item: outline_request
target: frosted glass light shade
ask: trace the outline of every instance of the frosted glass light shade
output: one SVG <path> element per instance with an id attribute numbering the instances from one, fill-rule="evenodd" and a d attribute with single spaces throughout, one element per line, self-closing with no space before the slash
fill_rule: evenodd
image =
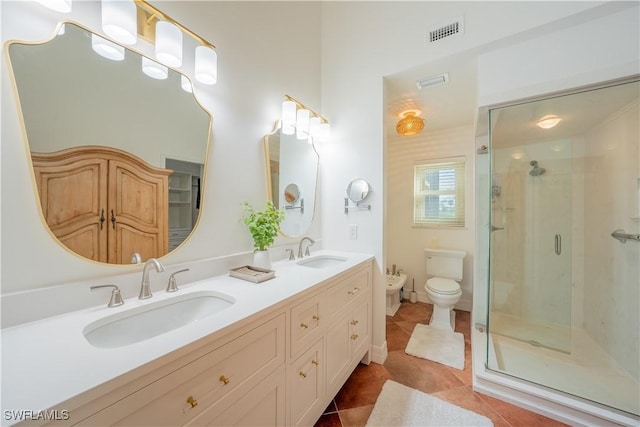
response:
<path id="1" fill-rule="evenodd" d="M 321 119 L 318 117 L 316 117 L 315 116 L 310 118 L 309 125 L 309 135 L 312 137 L 316 137 L 319 135 L 320 129 Z"/>
<path id="2" fill-rule="evenodd" d="M 168 68 L 146 57 L 142 57 L 142 71 L 148 76 L 152 78 L 161 80 L 168 78 Z"/>
<path id="3" fill-rule="evenodd" d="M 207 85 L 214 85 L 217 81 L 217 53 L 211 48 L 207 46 L 197 46 L 195 52 L 195 77 L 200 82 Z"/>
<path id="4" fill-rule="evenodd" d="M 183 32 L 175 25 L 166 21 L 158 21 L 156 24 L 156 29 L 155 50 L 156 58 L 162 63 L 171 67 L 180 67 L 182 64 L 182 52 Z"/>
<path id="5" fill-rule="evenodd" d="M 286 135 L 291 135 L 295 133 L 296 113 L 297 107 L 295 103 L 289 100 L 285 100 L 282 104 L 282 133 Z"/>
<path id="6" fill-rule="evenodd" d="M 102 0 L 102 26 L 103 30 L 107 35 L 124 44 L 131 45 L 137 43 L 137 10 L 133 0 Z"/>
<path id="7" fill-rule="evenodd" d="M 321 123 L 320 125 L 320 129 L 318 137 L 320 141 L 327 141 L 330 139 L 331 135 L 330 124 L 328 123 Z"/>
<path id="8" fill-rule="evenodd" d="M 309 128 L 310 114 L 309 110 L 305 109 L 298 109 L 296 117 L 296 136 L 298 140 L 306 139 L 309 135 Z"/>
<path id="9" fill-rule="evenodd" d="M 536 124 L 539 127 L 543 129 L 550 129 L 554 127 L 559 124 L 559 123 L 562 119 L 559 117 L 555 115 L 545 115 L 545 116 L 538 120 Z"/>
<path id="10" fill-rule="evenodd" d="M 40 4 L 52 10 L 63 13 L 69 13 L 72 8 L 72 0 L 35 0 Z"/>
<path id="11" fill-rule="evenodd" d="M 125 51 L 123 47 L 114 43 L 95 34 L 92 34 L 91 40 L 92 44 L 92 48 L 95 52 L 104 57 L 111 60 L 120 61 L 125 58 Z"/>
<path id="12" fill-rule="evenodd" d="M 193 91 L 192 83 L 191 82 L 186 76 L 182 75 L 181 78 L 181 88 L 185 91 L 189 93 L 192 93 Z"/>

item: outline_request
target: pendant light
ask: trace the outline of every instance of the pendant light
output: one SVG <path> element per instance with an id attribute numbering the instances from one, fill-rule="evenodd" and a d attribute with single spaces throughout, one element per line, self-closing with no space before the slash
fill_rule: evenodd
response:
<path id="1" fill-rule="evenodd" d="M 195 78 L 200 82 L 207 85 L 214 85 L 217 81 L 217 53 L 211 47 L 202 45 L 197 47 L 195 51 Z"/>
<path id="2" fill-rule="evenodd" d="M 415 110 L 409 110 L 401 113 L 402 119 L 396 124 L 396 130 L 399 135 L 406 136 L 416 135 L 422 131 L 424 127 L 424 120 L 416 115 L 418 112 Z"/>
<path id="3" fill-rule="evenodd" d="M 162 63 L 171 67 L 180 67 L 182 64 L 182 51 L 183 33 L 177 26 L 167 21 L 159 20 L 156 24 L 155 31 L 156 29 L 155 48 L 156 58 Z"/>
<path id="4" fill-rule="evenodd" d="M 106 34 L 117 41 L 129 45 L 134 45 L 137 41 L 137 10 L 133 0 L 102 0 L 102 29 Z"/>
<path id="5" fill-rule="evenodd" d="M 116 61 L 120 61 L 124 60 L 125 56 L 125 52 L 123 47 L 93 33 L 91 36 L 92 49 L 97 53 L 103 57 L 112 60 Z"/>

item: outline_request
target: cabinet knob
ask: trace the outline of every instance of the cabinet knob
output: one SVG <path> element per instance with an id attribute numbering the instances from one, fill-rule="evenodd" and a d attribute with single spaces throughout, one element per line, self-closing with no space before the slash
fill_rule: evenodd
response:
<path id="1" fill-rule="evenodd" d="M 225 385 L 229 384 L 230 381 L 231 380 L 223 375 L 222 374 L 219 378 L 220 383 L 221 381 Z"/>
<path id="2" fill-rule="evenodd" d="M 350 324 L 355 326 L 356 325 L 359 323 L 358 320 L 352 320 L 350 323 Z"/>
<path id="3" fill-rule="evenodd" d="M 317 315 L 313 315 L 313 320 L 318 321 L 320 320 L 320 317 Z"/>
<path id="4" fill-rule="evenodd" d="M 187 399 L 187 403 L 189 403 L 193 409 L 195 407 L 198 405 L 198 401 L 197 400 L 192 397 L 194 396 L 189 396 Z"/>
<path id="5" fill-rule="evenodd" d="M 351 339 L 353 340 L 357 340 L 358 336 L 357 334 L 352 334 Z"/>
<path id="6" fill-rule="evenodd" d="M 300 370 L 299 375 L 300 377 L 305 378 L 307 377 L 307 374 L 305 372 L 301 371 Z"/>
<path id="7" fill-rule="evenodd" d="M 308 325 L 304 323 L 301 323 L 300 326 L 302 329 L 307 329 L 308 327 Z"/>
<path id="8" fill-rule="evenodd" d="M 320 365 L 319 364 L 319 361 L 317 360 L 312 360 L 312 361 L 311 363 L 316 366 Z"/>

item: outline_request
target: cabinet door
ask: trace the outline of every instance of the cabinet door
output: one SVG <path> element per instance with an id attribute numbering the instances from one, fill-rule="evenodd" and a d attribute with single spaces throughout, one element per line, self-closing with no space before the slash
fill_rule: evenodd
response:
<path id="1" fill-rule="evenodd" d="M 351 344 L 349 319 L 350 321 L 350 313 L 345 313 L 332 324 L 329 328 L 326 335 L 326 352 L 325 350 L 327 391 L 329 395 L 333 396 L 339 390 L 348 374 L 348 370 L 350 365 L 350 354 Z"/>
<path id="2" fill-rule="evenodd" d="M 67 247 L 72 251 L 91 260 L 103 262 L 107 262 L 107 224 L 106 219 L 108 162 L 103 159 L 65 159 L 61 160 L 41 159 L 34 154 L 33 165 L 43 213 L 46 222 L 53 234 Z"/>
<path id="3" fill-rule="evenodd" d="M 291 421 L 292 425 L 306 426 L 313 425 L 321 414 L 325 407 L 324 392 L 324 366 L 325 364 L 323 358 L 324 342 L 322 339 L 301 356 L 290 366 L 289 371 L 290 375 L 289 386 Z"/>
<path id="4" fill-rule="evenodd" d="M 109 164 L 109 218 L 110 222 L 109 247 L 115 249 L 110 252 L 109 263 L 129 263 L 133 253 L 139 253 L 143 260 L 160 257 L 168 253 L 168 176 L 155 174 L 143 170 L 127 162 L 116 159 L 112 159 Z"/>
<path id="5" fill-rule="evenodd" d="M 187 425 L 194 426 L 285 426 L 285 369 L 283 365 L 254 387 L 247 393 L 229 405 L 213 405 Z"/>

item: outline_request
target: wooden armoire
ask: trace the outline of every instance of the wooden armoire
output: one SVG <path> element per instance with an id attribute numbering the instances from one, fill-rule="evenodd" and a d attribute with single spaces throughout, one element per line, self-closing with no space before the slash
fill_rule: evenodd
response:
<path id="1" fill-rule="evenodd" d="M 32 161 L 43 214 L 51 231 L 64 245 L 77 254 L 96 261 L 120 264 L 130 263 L 133 254 L 138 252 L 143 260 L 164 256 L 168 251 L 168 178 L 172 171 L 150 165 L 139 158 L 122 150 L 100 146 L 79 146 L 51 153 L 31 153 Z"/>

